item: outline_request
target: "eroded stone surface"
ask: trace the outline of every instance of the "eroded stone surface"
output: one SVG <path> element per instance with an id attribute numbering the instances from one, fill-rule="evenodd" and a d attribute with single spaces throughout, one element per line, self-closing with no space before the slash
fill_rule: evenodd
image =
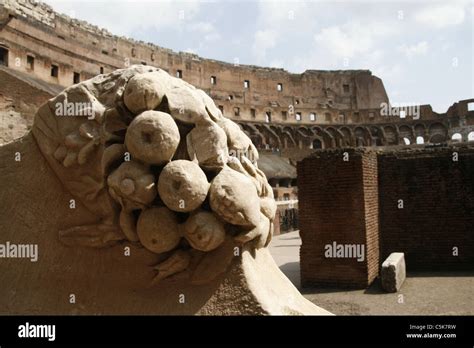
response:
<path id="1" fill-rule="evenodd" d="M 210 193 L 210 204 L 213 211 L 226 221 L 232 224 L 243 226 L 258 226 L 260 219 L 260 203 L 256 188 L 252 181 L 244 175 L 226 166 L 211 182 Z"/>
<path id="2" fill-rule="evenodd" d="M 154 280 L 186 271 L 190 276 L 202 261 L 208 264 L 218 263 L 226 238 L 241 245 L 255 241 L 253 247 L 262 248 L 270 241 L 275 208 L 272 192 L 263 173 L 255 166 L 258 155 L 250 139 L 235 123 L 225 118 L 207 94 L 182 80 L 170 76 L 160 68 L 132 66 L 130 68 L 99 76 L 70 87 L 41 107 L 36 116 L 33 132 L 47 161 L 68 190 L 100 218 L 97 225 L 73 226 L 62 230 L 60 237 L 70 245 L 108 246 L 121 240 L 141 243 L 150 251 L 157 254 L 172 252 L 175 262 L 162 265 L 166 270 Z M 82 103 L 90 117 L 60 118 L 54 113 L 58 104 Z M 179 250 L 189 254 L 183 258 Z M 206 280 L 213 273 L 207 271 Z M 203 258 L 202 252 L 210 254 Z M 179 243 L 184 238 L 188 243 Z"/>
<path id="3" fill-rule="evenodd" d="M 199 166 L 193 162 L 185 160 L 176 160 L 166 165 L 160 175 L 158 182 L 158 191 L 161 198 L 168 208 L 174 211 L 181 212 L 189 212 L 199 208 L 206 198 L 210 186 L 208 182 L 205 174 Z"/>
<path id="4" fill-rule="evenodd" d="M 163 81 L 167 76 L 155 71 L 152 72 L 136 75 L 128 82 L 125 88 L 123 96 L 124 102 L 128 109 L 132 112 L 137 114 L 147 110 L 153 110 L 161 103 L 162 99 L 166 92 L 166 81 Z"/>
<path id="5" fill-rule="evenodd" d="M 176 215 L 171 211 L 164 207 L 153 207 L 142 212 L 138 220 L 137 231 L 140 242 L 149 250 L 155 253 L 161 253 L 169 251 L 175 248 L 178 244 L 181 238 L 180 232 L 178 228 L 178 223 Z"/>
<path id="6" fill-rule="evenodd" d="M 210 283 L 213 290 L 221 282 L 231 278 L 234 283 L 220 288 L 230 292 L 232 301 L 237 301 L 239 289 L 250 291 L 245 278 L 250 279 L 253 265 L 243 273 L 243 254 L 255 255 L 255 250 L 264 249 L 271 239 L 275 207 L 271 190 L 263 173 L 257 168 L 256 161 L 258 157 L 250 140 L 233 121 L 225 119 L 206 94 L 180 79 L 172 78 L 159 68 L 134 66 L 106 75 L 101 75 L 67 89 L 38 109 L 32 133 L 48 167 L 61 182 L 68 196 L 73 196 L 97 221 L 65 219 L 66 226 L 60 226 L 59 241 L 70 247 L 111 247 L 122 241 L 129 246 L 145 247 L 133 251 L 138 255 L 147 255 L 149 261 L 134 265 L 133 271 L 148 279 L 149 287 L 177 281 L 184 290 L 198 283 L 200 287 Z M 92 117 L 59 117 L 54 113 L 55 105 L 64 102 L 84 102 Z M 228 313 L 219 310 L 212 304 L 207 307 L 217 313 Z M 236 277 L 226 274 L 231 268 L 238 272 Z M 282 307 L 278 304 L 272 312 L 279 313 Z M 232 305 L 234 314 L 240 310 Z M 262 308 L 259 313 L 271 312 Z M 195 302 L 193 311 L 198 312 Z M 283 287 L 289 289 L 287 282 Z"/>
<path id="7" fill-rule="evenodd" d="M 167 113 L 156 111 L 145 111 L 135 118 L 129 126 L 125 138 L 125 145 L 133 157 L 144 162 L 149 164 L 160 165 L 170 161 L 177 149 L 180 141 L 180 136 L 178 128 L 172 117 Z"/>
<path id="8" fill-rule="evenodd" d="M 215 215 L 209 212 L 201 211 L 191 216 L 184 225 L 184 235 L 193 248 L 203 251 L 210 251 L 215 249 L 221 245 L 224 241 L 226 236 L 224 225 Z"/>

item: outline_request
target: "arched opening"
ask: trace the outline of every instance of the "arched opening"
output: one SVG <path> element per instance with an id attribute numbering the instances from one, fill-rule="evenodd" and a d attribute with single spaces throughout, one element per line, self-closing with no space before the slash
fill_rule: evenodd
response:
<path id="1" fill-rule="evenodd" d="M 433 123 L 429 128 L 430 142 L 433 143 L 442 143 L 448 140 L 446 127 L 440 123 Z"/>
<path id="2" fill-rule="evenodd" d="M 398 136 L 396 131 L 394 127 L 388 126 L 384 128 L 384 137 L 386 140 L 386 145 L 398 145 Z"/>
<path id="3" fill-rule="evenodd" d="M 312 144 L 312 148 L 315 149 L 322 149 L 322 142 L 318 139 L 314 139 L 316 140 L 313 140 Z"/>
<path id="4" fill-rule="evenodd" d="M 474 131 L 473 131 L 469 133 L 468 136 L 468 141 L 474 141 Z"/>
<path id="5" fill-rule="evenodd" d="M 434 134 L 430 139 L 430 143 L 437 144 L 441 143 L 445 141 L 445 139 L 444 135 L 440 134 Z"/>
<path id="6" fill-rule="evenodd" d="M 410 140 L 406 137 L 404 137 L 403 140 L 405 144 L 406 145 L 410 145 L 411 144 Z"/>
<path id="7" fill-rule="evenodd" d="M 417 144 L 424 144 L 424 138 L 421 136 L 417 136 L 416 141 Z"/>
<path id="8" fill-rule="evenodd" d="M 455 142 L 461 142 L 462 140 L 462 135 L 459 133 L 454 133 L 451 138 L 452 141 Z"/>

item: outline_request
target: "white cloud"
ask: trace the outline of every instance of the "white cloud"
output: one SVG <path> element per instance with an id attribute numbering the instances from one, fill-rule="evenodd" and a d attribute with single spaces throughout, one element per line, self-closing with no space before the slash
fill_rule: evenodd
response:
<path id="1" fill-rule="evenodd" d="M 209 22 L 201 22 L 203 21 L 199 22 L 190 23 L 187 30 L 193 33 L 198 33 L 199 35 L 203 36 L 205 41 L 209 41 L 210 42 L 220 40 L 221 36 L 213 24 Z"/>
<path id="2" fill-rule="evenodd" d="M 215 31 L 215 28 L 213 24 L 209 22 L 204 22 L 200 21 L 202 22 L 195 22 L 190 24 L 189 27 L 190 30 L 193 31 L 206 34 L 207 33 L 209 33 Z"/>
<path id="3" fill-rule="evenodd" d="M 266 57 L 266 51 L 271 48 L 275 46 L 277 42 L 277 32 L 273 30 L 260 30 L 255 33 L 254 38 L 253 51 L 256 58 L 258 62 L 263 61 Z"/>
<path id="4" fill-rule="evenodd" d="M 256 22 L 256 29 L 253 40 L 252 52 L 257 64 L 266 65 L 271 65 L 270 61 L 281 63 L 280 57 L 275 57 L 271 60 L 267 60 L 267 50 L 276 46 L 284 42 L 288 38 L 293 39 L 304 31 L 309 33 L 316 26 L 317 22 L 316 10 L 319 5 L 315 3 L 311 3 L 311 7 L 304 1 L 285 0 L 287 1 L 258 1 L 258 14 Z"/>
<path id="5" fill-rule="evenodd" d="M 394 32 L 394 28 L 387 24 L 374 22 L 361 24 L 360 22 L 352 21 L 339 26 L 337 25 L 324 28 L 318 33 L 314 35 L 314 42 L 323 49 L 327 50 L 335 56 L 339 58 L 352 58 L 359 54 L 366 53 L 373 49 L 377 40 L 390 35 Z"/>
<path id="6" fill-rule="evenodd" d="M 307 27 L 311 24 L 316 23 L 317 19 L 312 12 L 304 1 L 290 1 L 261 1 L 258 3 L 259 13 L 258 21 L 260 26 L 264 28 L 278 30 L 285 30 L 288 26 L 293 24 Z M 317 4 L 313 3 L 312 10 L 314 11 Z"/>
<path id="7" fill-rule="evenodd" d="M 465 10 L 463 6 L 459 4 L 442 5 L 434 6 L 427 7 L 419 11 L 415 16 L 415 20 L 419 23 L 432 27 L 437 28 L 444 28 L 446 27 L 460 24 L 464 22 L 465 14 Z"/>
<path id="8" fill-rule="evenodd" d="M 281 59 L 275 59 L 271 61 L 270 62 L 269 67 L 276 68 L 282 68 L 284 65 L 284 61 Z"/>
<path id="9" fill-rule="evenodd" d="M 405 44 L 398 47 L 398 50 L 403 53 L 406 57 L 410 58 L 414 56 L 421 55 L 425 55 L 428 51 L 429 47 L 427 42 L 426 41 L 422 41 L 418 43 L 413 45 L 405 45 Z"/>
<path id="10" fill-rule="evenodd" d="M 80 19 L 108 30 L 114 34 L 118 35 L 131 36 L 136 30 L 151 29 L 157 30 L 166 29 L 177 29 L 189 23 L 195 18 L 199 11 L 201 3 L 196 0 L 183 1 L 177 2 L 165 0 L 161 1 L 142 0 L 138 1 L 123 0 L 81 1 L 44 0 L 57 11 L 65 14 L 71 17 Z"/>

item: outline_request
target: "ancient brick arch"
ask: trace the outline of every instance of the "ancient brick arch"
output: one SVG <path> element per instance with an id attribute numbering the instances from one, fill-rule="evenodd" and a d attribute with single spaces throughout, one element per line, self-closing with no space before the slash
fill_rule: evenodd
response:
<path id="1" fill-rule="evenodd" d="M 432 143 L 441 143 L 447 141 L 447 127 L 441 123 L 437 122 L 433 123 L 429 126 L 429 142 Z"/>
<path id="2" fill-rule="evenodd" d="M 373 141 L 370 132 L 367 127 L 362 126 L 359 126 L 355 127 L 354 132 L 356 139 L 356 146 L 371 146 Z"/>
<path id="3" fill-rule="evenodd" d="M 318 126 L 311 127 L 315 135 L 314 138 L 315 140 L 319 140 L 323 149 L 333 147 L 333 137 L 322 128 Z M 313 146 L 314 148 L 314 143 Z"/>
<path id="4" fill-rule="evenodd" d="M 351 147 L 355 145 L 355 141 L 353 132 L 351 128 L 346 127 L 342 127 L 341 126 L 340 131 L 343 136 L 343 142 L 344 146 L 348 146 Z"/>
<path id="5" fill-rule="evenodd" d="M 353 125 L 301 125 L 275 124 L 269 125 L 264 123 L 250 122 L 240 122 L 240 126 L 249 136 L 258 148 L 305 148 L 320 149 L 343 147 L 406 145 L 405 137 L 410 144 L 431 143 L 435 144 L 450 141 L 450 135 L 457 133 L 457 128 L 450 128 L 448 120 L 432 121 L 434 120 L 424 121 L 418 120 L 387 124 Z M 462 137 L 463 141 L 468 141 L 468 132 L 463 132 Z M 474 139 L 474 132 L 470 137 Z M 422 137 L 423 141 L 418 138 Z"/>
<path id="6" fill-rule="evenodd" d="M 407 125 L 402 125 L 398 127 L 399 133 L 399 142 L 401 145 L 405 144 L 404 139 L 406 139 L 410 142 L 408 143 L 411 144 L 415 143 L 415 138 L 413 128 Z"/>
<path id="7" fill-rule="evenodd" d="M 390 125 L 382 127 L 382 131 L 384 135 L 385 143 L 385 145 L 398 145 L 399 141 L 399 133 L 397 128 L 393 125 Z"/>

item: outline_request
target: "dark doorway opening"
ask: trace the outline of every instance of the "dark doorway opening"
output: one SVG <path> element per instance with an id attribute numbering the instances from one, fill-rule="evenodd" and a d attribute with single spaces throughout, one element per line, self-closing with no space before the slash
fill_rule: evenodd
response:
<path id="1" fill-rule="evenodd" d="M 8 52 L 9 52 L 6 48 L 0 47 L 0 65 L 7 66 L 8 66 Z"/>

